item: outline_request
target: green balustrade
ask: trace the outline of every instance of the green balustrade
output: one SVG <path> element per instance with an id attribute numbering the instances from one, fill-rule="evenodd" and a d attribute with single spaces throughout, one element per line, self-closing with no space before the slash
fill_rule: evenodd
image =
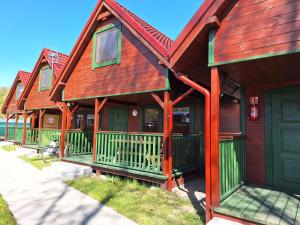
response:
<path id="1" fill-rule="evenodd" d="M 17 142 L 21 143 L 22 141 L 23 132 L 23 128 L 21 127 L 17 127 L 15 130 L 15 140 L 14 138 L 15 142 Z"/>
<path id="2" fill-rule="evenodd" d="M 161 162 L 163 138 L 163 134 L 148 134 L 108 132 L 98 132 L 97 135 L 96 159 L 96 163 L 118 167 L 134 170 L 152 173 L 157 174 L 162 174 Z"/>
<path id="3" fill-rule="evenodd" d="M 15 127 L 8 127 L 8 139 L 9 141 L 13 141 L 15 138 Z"/>
<path id="4" fill-rule="evenodd" d="M 233 192 L 237 188 L 244 183 L 246 176 L 246 150 L 245 137 L 235 137 L 232 139 L 221 139 L 220 142 L 220 183 L 221 199 L 225 198 Z"/>
<path id="5" fill-rule="evenodd" d="M 202 156 L 201 147 L 201 135 L 199 134 L 195 134 L 191 135 L 173 135 L 173 170 L 175 173 L 178 172 L 182 172 L 197 168 L 200 168 Z"/>
<path id="6" fill-rule="evenodd" d="M 48 145 L 54 140 L 60 141 L 61 131 L 62 130 L 50 129 L 41 129 L 40 132 L 40 140 L 39 147 L 43 147 Z"/>
<path id="7" fill-rule="evenodd" d="M 37 145 L 38 143 L 38 130 L 37 128 L 31 129 L 27 128 L 26 133 L 26 145 Z"/>
<path id="8" fill-rule="evenodd" d="M 70 130 L 69 130 L 66 134 L 65 156 L 68 157 L 92 154 L 93 142 L 93 132 L 91 131 Z"/>

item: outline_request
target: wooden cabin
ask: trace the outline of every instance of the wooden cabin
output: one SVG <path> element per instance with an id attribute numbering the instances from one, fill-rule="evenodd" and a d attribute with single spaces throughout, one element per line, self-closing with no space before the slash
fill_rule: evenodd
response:
<path id="1" fill-rule="evenodd" d="M 196 88 L 207 96 L 206 103 L 212 106 L 207 110 L 206 121 L 210 124 L 207 128 L 210 145 L 206 152 L 206 183 L 207 205 L 207 222 L 213 217 L 221 217 L 246 224 L 300 224 L 300 174 L 300 110 L 299 106 L 300 98 L 300 16 L 300 0 L 291 1 L 283 0 L 254 1 L 242 0 L 206 0 L 179 36 L 170 49 L 170 67 L 176 71 L 177 78 Z M 227 93 L 232 96 L 240 95 L 241 114 L 233 119 L 240 124 L 240 134 L 220 130 L 220 126 L 225 118 L 220 116 L 220 105 L 222 105 L 222 96 Z"/>
<path id="2" fill-rule="evenodd" d="M 25 146 L 27 147 L 40 148 L 44 146 L 49 145 L 51 141 L 59 141 L 60 137 L 62 107 L 58 102 L 54 102 L 50 100 L 49 94 L 55 82 L 59 79 L 62 69 L 68 58 L 68 56 L 48 49 L 43 49 L 36 64 L 26 87 L 17 103 L 17 107 L 20 111 L 23 109 L 26 116 L 31 116 L 31 124 L 30 129 L 27 129 L 26 133 Z"/>
<path id="3" fill-rule="evenodd" d="M 23 141 L 23 133 L 24 127 L 19 125 L 19 118 L 23 116 L 24 121 L 24 125 L 26 128 L 26 120 L 22 110 L 17 109 L 17 103 L 25 87 L 26 87 L 31 76 L 31 73 L 23 71 L 19 71 L 14 81 L 12 86 L 9 91 L 5 101 L 2 107 L 1 112 L 2 114 L 6 115 L 6 131 L 5 140 L 8 141 L 12 141 L 15 143 L 22 143 Z M 9 125 L 9 120 L 12 120 L 10 119 L 15 119 L 15 125 L 13 126 Z"/>
<path id="4" fill-rule="evenodd" d="M 113 0 L 105 0 L 98 3 L 70 55 L 70 59 L 64 68 L 51 93 L 51 101 L 63 101 L 65 113 L 63 118 L 62 135 L 61 156 L 64 161 L 90 165 L 99 173 L 106 173 L 129 177 L 150 182 L 165 187 L 172 188 L 176 181 L 180 182 L 196 173 L 198 177 L 201 172 L 201 119 L 200 115 L 201 105 L 198 94 L 192 89 L 181 87 L 179 82 L 174 79 L 170 79 L 171 72 L 166 66 L 162 65 L 161 60 L 168 56 L 168 51 L 173 41 L 137 16 Z M 173 129 L 168 126 L 170 117 L 174 122 Z M 174 154 L 169 154 L 169 146 L 173 146 Z M 171 109 L 174 116 L 169 117 Z"/>

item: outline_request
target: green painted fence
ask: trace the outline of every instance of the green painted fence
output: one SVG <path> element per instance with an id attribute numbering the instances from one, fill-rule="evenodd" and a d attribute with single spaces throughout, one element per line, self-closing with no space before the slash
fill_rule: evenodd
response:
<path id="1" fill-rule="evenodd" d="M 38 143 L 38 130 L 37 128 L 31 129 L 27 128 L 26 133 L 26 145 L 37 145 Z"/>
<path id="2" fill-rule="evenodd" d="M 39 147 L 43 147 L 48 145 L 54 140 L 60 141 L 61 130 L 51 129 L 41 129 L 40 132 L 40 140 Z"/>
<path id="3" fill-rule="evenodd" d="M 22 127 L 18 127 L 17 129 L 16 127 L 15 134 L 15 142 L 23 143 L 22 142 L 23 132 L 23 128 Z"/>
<path id="4" fill-rule="evenodd" d="M 15 138 L 15 127 L 8 127 L 8 139 L 9 141 L 13 141 Z"/>
<path id="5" fill-rule="evenodd" d="M 232 139 L 221 139 L 220 142 L 220 183 L 221 199 L 224 199 L 239 187 L 245 181 L 246 175 L 246 150 L 245 137 L 235 137 Z"/>
<path id="6" fill-rule="evenodd" d="M 199 134 L 194 134 L 192 135 L 174 135 L 173 138 L 173 170 L 175 173 L 178 172 L 182 172 L 190 170 L 195 168 L 199 168 L 201 163 L 201 135 Z"/>
<path id="7" fill-rule="evenodd" d="M 69 130 L 66 134 L 65 156 L 68 157 L 83 155 L 92 154 L 93 140 L 93 132 L 91 131 L 70 130 Z"/>
<path id="8" fill-rule="evenodd" d="M 161 161 L 161 152 L 163 140 L 163 135 L 161 134 L 118 133 L 119 132 L 98 132 L 97 135 L 96 159 L 96 163 L 140 171 L 147 172 L 155 174 L 162 174 Z"/>

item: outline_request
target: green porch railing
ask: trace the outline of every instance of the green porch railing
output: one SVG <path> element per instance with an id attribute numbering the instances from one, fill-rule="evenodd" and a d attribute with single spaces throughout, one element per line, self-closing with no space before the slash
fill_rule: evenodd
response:
<path id="1" fill-rule="evenodd" d="M 60 141 L 61 130 L 51 129 L 41 129 L 40 132 L 40 140 L 39 147 L 43 147 L 48 145 L 54 140 Z"/>
<path id="2" fill-rule="evenodd" d="M 32 128 L 27 128 L 26 133 L 26 145 L 38 145 L 38 130 L 37 128 L 31 129 Z"/>
<path id="3" fill-rule="evenodd" d="M 221 199 L 225 198 L 238 188 L 245 181 L 246 175 L 246 150 L 245 137 L 239 136 L 235 136 L 237 137 L 222 139 L 220 141 L 220 183 Z"/>
<path id="4" fill-rule="evenodd" d="M 66 141 L 65 156 L 68 157 L 76 156 L 81 155 L 85 155 L 92 154 L 93 142 L 93 131 L 70 130 L 68 130 L 66 134 Z"/>
<path id="5" fill-rule="evenodd" d="M 190 135 L 174 135 L 173 138 L 173 170 L 175 173 L 178 172 L 182 172 L 201 167 L 200 166 L 201 160 L 201 135 L 199 134 L 194 134 Z"/>
<path id="6" fill-rule="evenodd" d="M 15 127 L 8 127 L 8 139 L 9 141 L 13 141 L 15 138 Z"/>
<path id="7" fill-rule="evenodd" d="M 15 130 L 15 139 L 13 139 L 17 142 L 21 143 L 22 142 L 23 132 L 23 128 L 21 127 L 17 127 Z"/>
<path id="8" fill-rule="evenodd" d="M 96 163 L 134 170 L 156 174 L 162 174 L 161 161 L 161 156 L 163 140 L 163 134 L 148 134 L 134 133 L 102 132 L 98 132 L 97 135 L 96 160 L 95 163 Z"/>

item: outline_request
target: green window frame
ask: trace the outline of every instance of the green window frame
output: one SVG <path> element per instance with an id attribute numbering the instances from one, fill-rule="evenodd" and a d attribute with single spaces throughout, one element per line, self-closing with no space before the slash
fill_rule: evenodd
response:
<path id="1" fill-rule="evenodd" d="M 122 41 L 121 24 L 110 24 L 95 32 L 93 36 L 93 42 L 92 69 L 94 70 L 97 68 L 103 67 L 115 64 L 120 64 L 121 62 L 121 49 Z M 97 50 L 97 39 L 98 35 L 102 33 L 110 30 L 116 28 L 117 30 L 118 37 L 117 38 L 117 45 L 118 43 L 117 50 L 117 54 L 116 58 L 100 62 L 97 62 L 96 58 Z"/>
<path id="2" fill-rule="evenodd" d="M 39 91 L 43 91 L 50 90 L 52 87 L 52 82 L 53 72 L 50 67 L 50 66 L 47 65 L 47 66 L 42 67 L 39 74 Z M 50 69 L 51 71 L 50 78 L 50 82 L 48 86 L 47 87 L 43 87 L 41 86 L 42 82 L 42 72 L 46 70 L 47 70 Z"/>
<path id="3" fill-rule="evenodd" d="M 20 100 L 19 99 L 21 96 L 24 89 L 24 87 L 22 83 L 18 83 L 16 90 L 16 100 Z M 23 91 L 20 91 L 20 87 L 22 90 Z"/>

